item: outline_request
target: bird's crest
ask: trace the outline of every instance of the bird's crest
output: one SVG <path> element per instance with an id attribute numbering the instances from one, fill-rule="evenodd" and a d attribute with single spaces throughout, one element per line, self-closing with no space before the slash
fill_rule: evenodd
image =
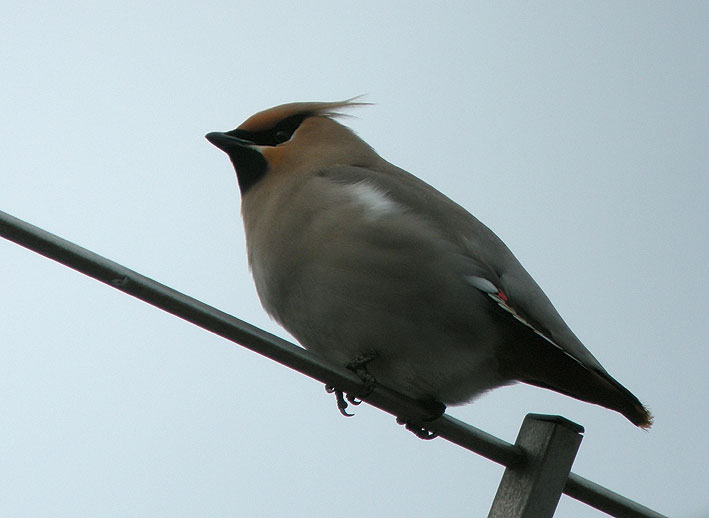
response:
<path id="1" fill-rule="evenodd" d="M 260 112 L 253 115 L 241 124 L 238 129 L 253 132 L 267 130 L 274 127 L 279 122 L 290 117 L 300 116 L 304 118 L 312 116 L 338 117 L 347 116 L 341 111 L 349 108 L 370 105 L 371 103 L 359 101 L 364 96 L 358 96 L 343 101 L 329 102 L 298 102 L 279 105 Z"/>

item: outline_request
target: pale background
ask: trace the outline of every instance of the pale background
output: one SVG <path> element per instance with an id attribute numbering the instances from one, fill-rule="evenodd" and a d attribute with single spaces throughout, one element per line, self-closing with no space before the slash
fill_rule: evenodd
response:
<path id="1" fill-rule="evenodd" d="M 364 93 L 376 106 L 360 109 L 348 123 L 386 158 L 416 174 L 462 204 L 498 233 L 547 292 L 569 324 L 608 370 L 652 408 L 657 421 L 650 433 L 641 432 L 615 413 L 526 385 L 502 389 L 449 413 L 511 442 L 527 412 L 561 414 L 587 427 L 573 471 L 671 516 L 709 517 L 708 419 L 709 249 L 709 5 L 705 2 L 545 2 L 541 3 L 433 2 L 8 2 L 0 7 L 0 208 L 250 322 L 286 336 L 261 310 L 246 266 L 238 187 L 228 158 L 202 138 L 207 131 L 231 129 L 254 112 L 288 101 L 341 99 Z M 353 419 L 342 419 L 321 384 L 4 240 L 0 244 L 0 515 L 69 517 L 326 516 L 486 516 L 503 468 L 443 440 L 421 442 L 379 410 L 362 405 Z M 601 514 L 563 496 L 557 517 L 593 517 Z"/>

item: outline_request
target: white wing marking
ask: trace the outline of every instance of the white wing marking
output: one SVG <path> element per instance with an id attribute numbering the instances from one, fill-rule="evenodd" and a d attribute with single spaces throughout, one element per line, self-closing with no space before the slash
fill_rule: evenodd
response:
<path id="1" fill-rule="evenodd" d="M 386 193 L 370 183 L 365 181 L 355 183 L 346 185 L 346 188 L 352 196 L 355 201 L 362 206 L 368 213 L 368 215 L 375 218 L 401 212 L 402 208 L 399 204 L 389 198 Z"/>
<path id="2" fill-rule="evenodd" d="M 517 313 L 516 310 L 507 304 L 508 297 L 489 280 L 481 277 L 473 276 L 469 276 L 465 278 L 471 285 L 487 294 L 497 305 L 510 314 L 517 320 L 532 330 L 536 334 L 579 364 L 584 368 L 588 368 L 585 364 L 578 359 L 537 329 L 529 322 Z"/>

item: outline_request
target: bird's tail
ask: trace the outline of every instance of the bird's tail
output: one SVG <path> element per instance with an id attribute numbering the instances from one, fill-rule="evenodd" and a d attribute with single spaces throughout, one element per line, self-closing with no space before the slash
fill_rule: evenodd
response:
<path id="1" fill-rule="evenodd" d="M 525 358 L 523 362 L 516 362 L 515 377 L 525 383 L 553 390 L 580 400 L 595 404 L 617 411 L 638 427 L 645 429 L 652 427 L 653 417 L 649 410 L 627 389 L 605 371 L 588 367 L 544 343 L 539 342 L 534 348 L 533 355 Z"/>

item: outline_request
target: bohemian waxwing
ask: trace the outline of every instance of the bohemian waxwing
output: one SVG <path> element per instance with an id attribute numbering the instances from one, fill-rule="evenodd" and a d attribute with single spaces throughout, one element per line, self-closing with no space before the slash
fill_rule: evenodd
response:
<path id="1" fill-rule="evenodd" d="M 452 404 L 466 403 L 487 390 L 520 381 L 552 390 L 618 411 L 638 427 L 649 428 L 653 416 L 630 391 L 612 378 L 564 322 L 542 290 L 503 243 L 493 232 L 453 201 L 416 177 L 384 160 L 355 133 L 335 120 L 340 110 L 360 103 L 349 101 L 327 103 L 313 102 L 281 105 L 253 115 L 233 131 L 208 133 L 207 140 L 228 154 L 235 168 L 241 193 L 248 257 L 260 300 L 269 314 L 310 350 L 339 365 L 348 366 L 372 379 L 417 399 Z"/>

